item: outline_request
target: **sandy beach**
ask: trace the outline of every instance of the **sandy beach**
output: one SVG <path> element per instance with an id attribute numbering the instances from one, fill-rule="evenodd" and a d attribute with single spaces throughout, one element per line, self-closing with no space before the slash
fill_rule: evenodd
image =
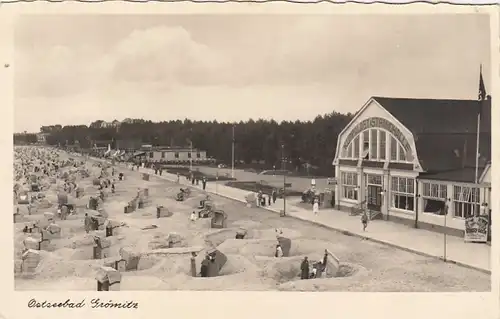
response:
<path id="1" fill-rule="evenodd" d="M 193 187 L 184 201 L 177 201 L 176 197 L 182 186 L 151 174 L 147 182 L 142 173 L 120 165 L 100 164 L 92 159 L 74 158 L 62 152 L 42 151 L 44 163 L 25 147 L 18 147 L 15 153 L 15 171 L 19 177 L 14 183 L 21 190 L 29 190 L 31 177 L 41 188 L 40 192 L 26 191 L 27 196 L 44 197 L 31 204 L 20 204 L 18 195 L 14 204 L 15 283 L 16 290 L 96 290 L 96 274 L 102 266 L 109 266 L 132 255 L 137 257 L 135 268 L 121 272 L 120 290 L 218 290 L 353 291 L 486 291 L 490 289 L 490 276 L 483 273 L 348 236 L 292 218 L 279 216 L 260 208 L 249 208 L 241 203 L 210 194 L 213 206 L 227 214 L 226 227 L 221 229 L 211 228 L 211 218 L 200 218 L 195 221 L 190 220 L 191 213 L 199 211 L 198 205 L 208 194 Z M 40 240 L 41 232 L 23 233 L 25 226 L 32 227 L 33 223 L 44 224 L 49 213 L 55 214 L 54 220 L 49 222 L 61 229 L 35 255 L 36 265 L 28 266 L 25 240 L 29 237 Z M 300 265 L 306 255 L 312 263 L 322 260 L 326 248 L 339 259 L 340 265 L 335 275 L 306 280 L 300 280 Z M 205 278 L 199 276 L 193 277 L 190 263 L 191 253 L 195 251 L 197 272 L 207 252 L 215 249 L 225 255 L 227 259 L 217 276 Z M 100 192 L 95 182 L 101 176 L 101 181 L 109 180 L 115 185 L 115 193 L 109 187 L 103 188 L 104 198 L 98 211 L 86 208 L 91 196 L 98 197 Z M 288 257 L 274 258 L 277 230 L 282 236 L 292 240 Z M 58 215 L 58 196 L 64 192 L 75 207 L 75 211 L 62 221 Z M 84 222 L 85 214 L 96 216 L 105 221 L 97 230 L 85 231 Z M 95 260 L 93 253 L 96 235 L 108 243 L 105 255 Z M 125 215 L 124 208 L 140 192 L 145 206 Z M 22 172 L 36 166 L 43 167 L 49 162 L 57 162 L 60 167 L 47 175 L 42 172 Z M 65 180 L 72 180 L 83 193 L 78 199 L 74 190 L 64 191 Z M 172 216 L 157 218 L 157 206 L 163 206 Z M 247 233 L 243 239 L 236 239 L 235 234 L 243 230 Z M 112 224 L 112 235 L 107 237 L 105 227 Z M 119 181 L 118 174 L 124 173 L 124 180 Z M 47 160 L 47 154 L 54 154 L 53 159 Z"/>

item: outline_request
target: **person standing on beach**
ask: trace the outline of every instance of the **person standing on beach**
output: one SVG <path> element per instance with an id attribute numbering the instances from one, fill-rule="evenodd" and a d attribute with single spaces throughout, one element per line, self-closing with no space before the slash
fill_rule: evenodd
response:
<path id="1" fill-rule="evenodd" d="M 275 256 L 277 258 L 283 257 L 283 251 L 280 244 L 278 243 L 276 247 Z"/>
<path id="2" fill-rule="evenodd" d="M 310 275 L 309 268 L 309 263 L 307 255 L 303 260 L 300 267 L 301 269 L 301 279 L 309 279 Z"/>
<path id="3" fill-rule="evenodd" d="M 203 277 L 208 277 L 208 270 L 210 258 L 210 256 L 206 255 L 205 259 L 202 261 L 200 269 L 200 276 Z"/>
<path id="4" fill-rule="evenodd" d="M 194 252 L 192 252 L 190 262 L 191 262 L 190 267 L 191 265 L 191 271 L 192 277 L 196 277 L 197 276 L 196 269 L 196 253 Z"/>
<path id="5" fill-rule="evenodd" d="M 90 232 L 91 228 L 92 221 L 90 217 L 86 212 L 84 220 L 84 224 L 85 230 L 87 234 Z"/>

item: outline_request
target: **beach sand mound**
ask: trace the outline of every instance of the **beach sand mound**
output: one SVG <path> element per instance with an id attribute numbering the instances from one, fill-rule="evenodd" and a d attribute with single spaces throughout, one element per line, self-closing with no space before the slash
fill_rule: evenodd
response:
<path id="1" fill-rule="evenodd" d="M 276 248 L 277 241 L 276 238 L 270 238 L 268 239 L 228 239 L 221 243 L 217 248 L 222 252 L 229 254 L 240 254 L 250 256 L 261 256 L 274 257 Z M 322 256 L 324 249 L 331 248 L 329 244 L 322 241 L 303 239 L 293 239 L 291 243 L 291 247 L 289 256 L 304 256 L 314 254 Z"/>
<path id="2" fill-rule="evenodd" d="M 250 220 L 236 220 L 238 221 L 233 221 L 232 224 L 233 226 L 242 228 L 248 230 L 256 228 L 262 227 L 262 223 Z"/>
<path id="3" fill-rule="evenodd" d="M 187 247 L 188 243 L 185 237 L 177 233 L 172 232 L 166 235 L 160 233 L 154 234 L 151 240 L 148 245 L 149 249 L 160 249 L 178 247 Z"/>
<path id="4" fill-rule="evenodd" d="M 342 288 L 343 287 L 351 285 L 352 277 L 368 276 L 369 271 L 363 267 L 359 265 L 348 263 L 341 263 L 340 266 L 339 271 L 336 277 L 311 279 L 307 280 L 300 280 L 299 278 L 295 278 L 286 282 L 283 282 L 278 285 L 278 290 L 283 291 L 334 291 Z M 358 282 L 361 279 L 357 278 Z"/>

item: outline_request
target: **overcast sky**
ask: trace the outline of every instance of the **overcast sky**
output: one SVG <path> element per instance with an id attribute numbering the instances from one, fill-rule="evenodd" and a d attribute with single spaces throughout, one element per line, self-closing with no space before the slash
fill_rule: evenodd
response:
<path id="1" fill-rule="evenodd" d="M 199 120 L 237 121 L 252 118 L 273 118 L 277 120 L 313 119 L 316 115 L 332 112 L 355 112 L 371 96 L 447 98 L 464 98 L 473 99 L 477 98 L 479 66 L 482 62 L 487 90 L 490 82 L 489 16 L 463 15 L 336 15 L 296 16 L 286 15 L 134 15 L 93 15 L 23 16 L 17 21 L 15 33 L 15 131 L 37 131 L 41 125 L 60 124 L 89 124 L 94 120 L 122 120 L 127 117 L 150 119 L 154 121 L 189 118 Z"/>

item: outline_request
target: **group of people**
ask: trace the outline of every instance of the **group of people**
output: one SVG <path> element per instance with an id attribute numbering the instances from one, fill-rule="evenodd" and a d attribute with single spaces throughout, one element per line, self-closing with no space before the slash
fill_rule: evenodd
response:
<path id="1" fill-rule="evenodd" d="M 258 194 L 257 195 L 257 205 L 260 206 L 270 206 L 270 205 L 275 203 L 277 199 L 278 195 L 277 190 L 275 189 L 273 189 L 269 195 L 264 194 L 262 190 L 259 190 Z"/>
<path id="2" fill-rule="evenodd" d="M 216 257 L 215 251 L 214 253 L 207 253 L 204 260 L 202 261 L 200 269 L 200 277 L 209 277 L 209 267 L 215 267 Z"/>
<path id="3" fill-rule="evenodd" d="M 201 180 L 203 190 L 207 189 L 206 188 L 207 180 L 205 176 L 204 175 L 201 179 L 197 176 L 195 176 L 192 172 L 189 178 L 191 180 L 191 184 L 193 185 L 197 185 L 198 186 Z M 179 177 L 177 180 L 179 181 Z"/>
<path id="4" fill-rule="evenodd" d="M 328 254 L 327 250 L 325 250 L 324 256 L 322 260 L 316 262 L 311 265 L 307 256 L 305 256 L 302 262 L 300 267 L 301 273 L 301 279 L 309 279 L 320 278 L 325 271 L 327 266 Z"/>

